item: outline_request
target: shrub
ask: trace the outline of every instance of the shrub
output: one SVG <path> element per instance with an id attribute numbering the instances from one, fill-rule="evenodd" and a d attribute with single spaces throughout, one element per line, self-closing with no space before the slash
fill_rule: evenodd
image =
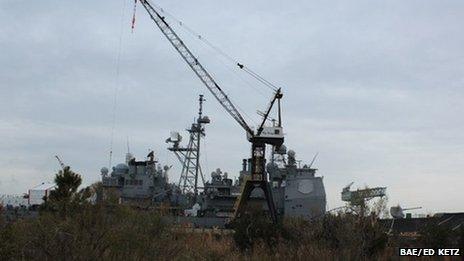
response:
<path id="1" fill-rule="evenodd" d="M 255 243 L 260 242 L 264 243 L 269 249 L 273 249 L 277 244 L 283 232 L 283 227 L 279 224 L 274 224 L 266 214 L 259 208 L 249 208 L 243 212 L 242 216 L 234 221 L 232 225 L 235 232 L 233 238 L 238 248 L 242 251 L 248 251 L 254 248 Z"/>
<path id="2" fill-rule="evenodd" d="M 433 248 L 444 248 L 452 246 L 455 243 L 457 243 L 458 233 L 452 231 L 451 227 L 445 224 L 437 224 L 437 221 L 431 219 L 425 226 L 420 229 L 419 234 L 420 234 L 419 241 L 424 247 Z"/>

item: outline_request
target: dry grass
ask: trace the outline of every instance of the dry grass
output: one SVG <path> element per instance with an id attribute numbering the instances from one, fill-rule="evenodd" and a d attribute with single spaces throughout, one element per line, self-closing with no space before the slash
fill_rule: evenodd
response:
<path id="1" fill-rule="evenodd" d="M 234 235 L 219 235 L 211 233 L 185 233 L 175 229 L 164 223 L 158 214 L 152 212 L 138 211 L 119 205 L 85 205 L 74 210 L 64 217 L 52 212 L 43 212 L 38 219 L 28 220 L 20 220 L 12 224 L 6 224 L 0 220 L 0 260 L 288 260 L 390 260 L 396 256 L 395 248 L 387 246 L 387 242 L 374 219 L 367 218 L 362 220 L 350 215 L 330 216 L 318 222 L 308 222 L 300 220 L 287 220 L 281 227 L 271 226 L 263 221 L 254 224 L 256 233 L 241 234 L 247 236 L 248 248 L 239 247 L 241 238 Z M 263 233 L 263 230 L 275 230 Z M 236 227 L 238 234 L 241 228 Z"/>

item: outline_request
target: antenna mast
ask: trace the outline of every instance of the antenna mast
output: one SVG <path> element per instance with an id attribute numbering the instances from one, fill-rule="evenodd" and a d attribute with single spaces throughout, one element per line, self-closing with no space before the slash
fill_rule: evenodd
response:
<path id="1" fill-rule="evenodd" d="M 182 170 L 179 185 L 183 193 L 193 193 L 195 203 L 199 189 L 203 188 L 205 182 L 201 167 L 200 161 L 201 149 L 200 151 L 201 138 L 206 136 L 204 125 L 209 124 L 210 120 L 207 116 L 203 116 L 203 103 L 205 100 L 203 95 L 199 95 L 199 106 L 198 117 L 196 120 L 187 131 L 190 133 L 189 140 L 187 147 L 183 147 L 179 146 L 182 138 L 178 132 L 172 132 L 171 137 L 166 140 L 167 143 L 172 143 L 172 147 L 167 148 L 174 153 L 182 165 Z M 202 187 L 198 186 L 199 179 L 201 177 Z"/>

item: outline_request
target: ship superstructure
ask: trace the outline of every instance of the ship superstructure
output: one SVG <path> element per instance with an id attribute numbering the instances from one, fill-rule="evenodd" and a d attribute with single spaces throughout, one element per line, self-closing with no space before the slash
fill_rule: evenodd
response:
<path id="1" fill-rule="evenodd" d="M 326 196 L 322 177 L 316 176 L 317 169 L 311 167 L 314 160 L 310 164 L 302 166 L 296 158 L 296 153 L 290 149 L 287 153 L 287 148 L 283 145 L 277 150 L 273 149 L 265 171 L 276 211 L 279 216 L 298 217 L 308 219 L 325 214 L 326 208 Z M 209 217 L 232 217 L 237 208 L 237 204 L 240 200 L 244 185 L 251 175 L 252 158 L 242 160 L 242 168 L 236 180 L 232 179 L 227 172 L 222 172 L 219 168 L 211 173 L 211 179 L 205 182 L 203 187 L 193 187 L 190 191 L 201 191 L 195 201 L 190 200 L 191 208 L 196 202 L 198 210 L 192 212 L 193 208 L 188 211 L 189 215 L 195 215 Z M 186 168 L 189 158 L 179 156 L 179 150 L 187 151 L 191 148 L 196 151 L 194 145 L 184 149 L 179 145 L 180 134 L 172 135 L 166 142 L 174 144 L 169 150 L 177 155 L 182 168 L 182 173 L 186 172 Z M 263 208 L 266 209 L 264 194 L 262 190 L 254 190 L 249 197 L 252 202 L 263 202 Z M 199 124 L 202 138 L 206 136 L 205 129 L 200 125 L 200 121 L 195 120 L 191 129 Z M 200 153 L 195 154 L 196 169 L 201 170 L 200 159 Z M 202 119 L 201 113 L 203 108 L 203 98 L 200 94 L 200 115 L 198 119 Z M 200 140 L 191 136 L 188 145 Z M 194 170 L 190 171 L 192 182 L 194 177 Z M 191 198 L 191 192 L 185 194 Z M 184 181 L 183 174 L 180 181 Z"/>
<path id="2" fill-rule="evenodd" d="M 169 166 L 162 167 L 154 158 L 154 154 L 152 150 L 148 155 L 146 160 L 138 161 L 129 153 L 126 154 L 126 163 L 120 163 L 113 167 L 111 173 L 105 167 L 101 169 L 102 181 L 103 187 L 107 193 L 111 191 L 118 197 L 121 203 L 132 203 L 142 205 L 150 205 L 153 203 L 167 202 L 176 204 L 181 201 L 178 187 L 169 183 L 168 176 Z"/>
<path id="3" fill-rule="evenodd" d="M 200 94 L 199 103 L 199 116 L 188 130 L 190 135 L 187 148 L 181 145 L 181 136 L 176 132 L 172 132 L 170 138 L 165 141 L 171 145 L 167 149 L 175 154 L 179 160 L 181 170 L 179 184 L 169 183 L 168 178 L 168 166 L 163 167 L 155 160 L 153 151 L 148 154 L 146 160 L 138 161 L 129 153 L 126 154 L 126 162 L 118 164 L 109 172 L 107 168 L 102 169 L 102 182 L 105 189 L 115 191 L 121 203 L 125 203 L 152 206 L 158 203 L 168 203 L 172 206 L 178 206 L 185 210 L 184 215 L 212 218 L 232 218 L 237 210 L 237 204 L 243 195 L 244 185 L 251 178 L 252 168 L 252 158 L 242 159 L 242 167 L 237 179 L 233 179 L 228 173 L 217 169 L 211 173 L 209 181 L 204 181 L 201 167 L 200 140 L 206 137 L 204 125 L 211 122 L 208 117 L 202 115 L 204 98 Z M 276 151 L 274 147 L 265 168 L 266 181 L 272 195 L 273 204 L 278 216 L 283 217 L 299 217 L 307 219 L 323 215 L 326 210 L 326 196 L 322 177 L 316 175 L 317 169 L 311 167 L 314 160 L 310 164 L 301 166 L 301 161 L 296 160 L 296 153 L 282 145 Z M 263 190 L 254 190 L 249 196 L 250 202 L 260 205 L 269 212 Z"/>
<path id="4" fill-rule="evenodd" d="M 275 160 L 267 164 L 266 172 L 269 176 L 269 184 L 271 188 L 273 199 L 278 216 L 283 217 L 296 217 L 308 220 L 323 215 L 326 211 L 326 195 L 322 177 L 316 175 L 317 169 L 313 168 L 309 165 L 297 166 L 294 152 L 290 149 L 287 153 L 278 155 L 279 160 Z M 232 217 L 236 206 L 236 202 L 240 199 L 243 184 L 250 177 L 249 160 L 244 159 L 242 165 L 242 170 L 240 171 L 239 178 L 234 181 L 219 169 L 211 173 L 211 181 L 206 182 L 204 191 L 200 195 L 200 202 L 201 209 L 199 212 L 199 216 Z M 252 202 L 262 202 L 264 209 L 266 206 L 263 192 L 259 190 L 253 192 L 250 196 Z"/>
<path id="5" fill-rule="evenodd" d="M 326 210 L 326 196 L 323 181 L 323 177 L 316 176 L 317 169 L 312 168 L 312 164 L 305 164 L 297 163 L 296 154 L 292 149 L 287 152 L 283 145 L 275 154 L 273 153 L 271 162 L 267 166 L 267 171 L 269 175 L 271 185 L 276 204 L 277 213 L 283 214 L 287 217 L 299 217 L 307 219 L 319 216 L 324 214 Z"/>

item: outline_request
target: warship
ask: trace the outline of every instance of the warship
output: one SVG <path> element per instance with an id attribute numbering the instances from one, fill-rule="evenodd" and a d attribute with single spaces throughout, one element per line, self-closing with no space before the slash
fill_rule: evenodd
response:
<path id="1" fill-rule="evenodd" d="M 178 157 L 181 169 L 180 178 L 177 183 L 170 183 L 168 176 L 170 169 L 167 165 L 163 166 L 154 158 L 154 152 L 150 152 L 146 159 L 142 161 L 136 161 L 132 154 L 127 153 L 125 163 L 120 163 L 113 167 L 110 174 L 107 167 L 101 168 L 102 184 L 106 192 L 113 191 L 119 198 L 121 204 L 133 204 L 143 206 L 158 206 L 162 204 L 168 204 L 172 207 L 177 207 L 183 209 L 177 215 L 195 217 L 194 221 L 203 218 L 229 219 L 234 216 L 236 205 L 241 195 L 245 181 L 250 178 L 251 168 L 251 159 L 242 159 L 242 170 L 238 173 L 238 177 L 234 179 L 227 173 L 218 168 L 210 174 L 210 180 L 205 181 L 200 163 L 201 152 L 200 148 L 201 140 L 206 136 L 205 125 L 210 123 L 209 117 L 202 115 L 204 96 L 200 95 L 198 117 L 187 131 L 190 137 L 186 147 L 181 145 L 182 137 L 178 132 L 172 132 L 166 142 L 173 145 L 167 148 Z M 285 217 L 300 217 L 304 219 L 309 219 L 320 216 L 326 212 L 326 195 L 322 177 L 316 175 L 317 169 L 311 167 L 315 159 L 309 164 L 301 164 L 293 150 L 289 150 L 284 145 L 272 150 L 269 163 L 265 166 L 273 199 L 278 216 Z M 257 190 L 251 194 L 251 201 L 262 201 L 265 209 L 264 195 L 263 191 Z M 202 224 L 203 221 L 193 222 Z M 217 219 L 214 224 L 218 223 Z"/>
<path id="2" fill-rule="evenodd" d="M 150 206 L 154 204 L 164 203 L 168 203 L 174 206 L 182 205 L 185 201 L 185 197 L 181 193 L 176 185 L 169 183 L 168 176 L 168 170 L 171 168 L 167 166 L 162 167 L 154 158 L 154 152 L 152 151 L 148 155 L 146 160 L 141 161 L 137 161 L 129 151 L 126 155 L 126 159 L 125 163 L 120 163 L 113 167 L 111 172 L 105 167 L 101 168 L 102 184 L 104 191 L 104 195 L 112 194 L 118 198 L 120 203 L 128 204 L 132 204 L 140 206 Z"/>
<path id="3" fill-rule="evenodd" d="M 297 164 L 294 150 L 287 151 L 284 145 L 284 135 L 281 114 L 281 100 L 283 96 L 281 88 L 268 81 L 242 63 L 229 57 L 238 68 L 260 83 L 273 90 L 272 98 L 264 111 L 258 113 L 263 118 L 256 129 L 249 124 L 224 90 L 200 62 L 166 20 L 163 9 L 144 0 L 140 2 L 154 23 L 225 111 L 242 127 L 251 146 L 250 157 L 243 160 L 238 179 L 234 183 L 227 173 L 222 173 L 219 169 L 213 172 L 210 181 L 205 181 L 200 163 L 201 151 L 201 141 L 205 136 L 205 126 L 210 123 L 210 119 L 202 114 L 203 95 L 200 95 L 198 116 L 189 129 L 189 140 L 186 146 L 181 146 L 182 136 L 177 132 L 172 132 L 166 142 L 172 145 L 167 149 L 174 153 L 181 164 L 180 181 L 176 184 L 168 184 L 166 172 L 154 166 L 153 154 L 149 160 L 139 162 L 130 160 L 124 165 L 114 167 L 110 177 L 113 182 L 104 182 L 104 187 L 111 183 L 121 196 L 121 202 L 139 202 L 158 204 L 162 202 L 179 203 L 179 199 L 186 199 L 187 205 L 183 215 L 195 217 L 224 218 L 236 218 L 248 212 L 248 203 L 263 201 L 264 208 L 274 223 L 280 217 L 289 216 L 309 219 L 325 213 L 326 203 L 325 190 L 321 177 L 316 176 L 316 169 L 311 168 L 312 164 L 301 166 Z M 267 125 L 275 104 L 278 120 L 272 120 L 272 126 Z M 272 147 L 270 160 L 267 165 L 266 150 L 268 146 Z M 205 41 L 203 37 L 197 35 L 198 39 Z"/>

